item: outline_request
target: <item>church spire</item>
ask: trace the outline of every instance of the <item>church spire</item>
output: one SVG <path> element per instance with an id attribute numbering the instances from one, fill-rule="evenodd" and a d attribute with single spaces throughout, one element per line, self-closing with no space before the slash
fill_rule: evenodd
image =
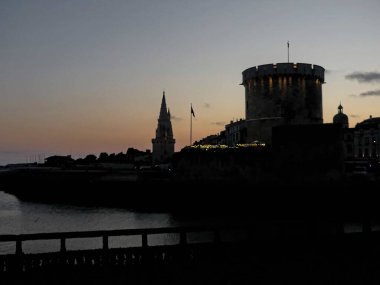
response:
<path id="1" fill-rule="evenodd" d="M 172 124 L 171 123 L 170 112 L 166 105 L 165 91 L 163 91 L 162 101 L 158 121 L 156 132 L 156 137 L 152 139 L 153 149 L 152 155 L 153 161 L 159 162 L 163 162 L 167 161 L 173 155 L 174 151 L 175 140 L 173 136 Z"/>
<path id="2" fill-rule="evenodd" d="M 161 106 L 159 118 L 160 120 L 167 119 L 168 119 L 168 113 L 166 103 L 165 95 L 165 91 L 163 91 L 163 94 Z"/>

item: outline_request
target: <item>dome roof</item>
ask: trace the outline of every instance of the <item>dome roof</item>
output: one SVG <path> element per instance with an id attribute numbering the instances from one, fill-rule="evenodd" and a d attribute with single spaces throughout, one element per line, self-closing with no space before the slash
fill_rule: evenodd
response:
<path id="1" fill-rule="evenodd" d="M 341 104 L 338 107 L 338 112 L 333 118 L 333 123 L 336 124 L 340 124 L 344 126 L 342 127 L 348 127 L 349 123 L 348 121 L 348 117 L 347 115 L 343 113 L 343 108 Z"/>
<path id="2" fill-rule="evenodd" d="M 336 124 L 340 123 L 343 124 L 348 124 L 348 116 L 346 114 L 342 113 L 337 113 L 339 114 L 334 115 L 333 119 L 333 123 Z"/>

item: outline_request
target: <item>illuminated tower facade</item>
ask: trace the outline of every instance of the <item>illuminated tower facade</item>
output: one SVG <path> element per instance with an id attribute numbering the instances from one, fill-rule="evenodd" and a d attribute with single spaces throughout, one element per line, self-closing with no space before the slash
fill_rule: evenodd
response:
<path id="1" fill-rule="evenodd" d="M 162 102 L 161 105 L 160 112 L 158 120 L 158 125 L 156 131 L 156 137 L 152 139 L 153 148 L 152 155 L 153 161 L 158 162 L 166 162 L 174 154 L 174 150 L 175 140 L 173 136 L 172 123 L 171 125 L 170 111 L 167 109 L 165 96 L 165 92 L 163 92 Z"/>
<path id="2" fill-rule="evenodd" d="M 307 124 L 323 124 L 322 99 L 322 85 L 324 82 L 324 68 L 317 65 L 302 63 L 278 63 L 276 64 L 269 64 L 252 67 L 242 72 L 243 77 L 242 84 L 245 88 L 245 107 L 247 130 L 247 142 L 251 142 L 257 140 L 271 143 L 272 127 L 280 125 Z"/>

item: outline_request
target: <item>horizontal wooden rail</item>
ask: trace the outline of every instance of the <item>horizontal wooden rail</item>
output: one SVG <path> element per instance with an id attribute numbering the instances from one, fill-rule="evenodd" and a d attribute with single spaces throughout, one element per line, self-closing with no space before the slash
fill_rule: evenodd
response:
<path id="1" fill-rule="evenodd" d="M 93 237 L 114 236 L 122 236 L 147 235 L 188 232 L 186 233 L 195 232 L 209 232 L 227 230 L 242 230 L 247 228 L 245 227 L 237 227 L 230 226 L 228 227 L 178 227 L 156 228 L 132 229 L 111 230 L 91 231 L 63 232 L 44 233 L 26 234 L 0 235 L 0 241 L 15 241 L 22 240 L 20 241 L 35 240 L 45 240 L 66 238 L 89 238 Z"/>
<path id="2" fill-rule="evenodd" d="M 187 233 L 211 232 L 214 236 L 213 242 L 218 243 L 221 241 L 221 231 L 244 230 L 250 236 L 252 236 L 253 228 L 240 226 L 227 226 L 221 227 L 200 226 L 196 227 L 176 227 L 154 228 L 132 229 L 109 230 L 91 231 L 65 232 L 42 233 L 28 234 L 0 235 L 0 242 L 16 242 L 16 247 L 15 254 L 22 254 L 22 244 L 24 241 L 47 240 L 60 240 L 60 252 L 66 252 L 66 239 L 89 238 L 101 238 L 103 246 L 101 247 L 105 250 L 109 250 L 109 238 L 117 236 L 141 236 L 141 248 L 148 247 L 148 236 L 158 234 L 179 234 L 179 245 L 187 245 Z M 362 222 L 362 233 L 369 233 L 373 231 L 369 222 Z M 344 225 L 341 223 L 336 223 L 336 230 L 338 236 L 344 234 Z"/>
<path id="3" fill-rule="evenodd" d="M 214 242 L 220 242 L 220 231 L 227 230 L 247 230 L 247 228 L 230 226 L 228 227 L 177 227 L 155 228 L 133 229 L 112 230 L 90 231 L 68 232 L 41 233 L 31 234 L 5 235 L 0 235 L 0 242 L 16 242 L 16 254 L 22 254 L 22 241 L 49 240 L 60 240 L 60 252 L 66 252 L 66 239 L 87 238 L 102 238 L 103 244 L 103 249 L 107 250 L 109 247 L 108 243 L 109 237 L 120 236 L 141 236 L 142 242 L 142 247 L 148 247 L 148 236 L 158 234 L 179 234 L 179 244 L 183 245 L 187 243 L 187 233 L 202 232 L 212 232 L 214 235 Z"/>
<path id="4" fill-rule="evenodd" d="M 2 274 L 16 274 L 26 272 L 62 272 L 62 270 L 91 270 L 98 270 L 102 268 L 134 268 L 151 264 L 172 264 L 212 260 L 216 261 L 240 258 L 246 260 L 248 254 L 259 251 L 262 246 L 270 248 L 293 247 L 299 244 L 303 252 L 305 243 L 313 247 L 320 248 L 330 247 L 331 252 L 356 248 L 355 252 L 372 252 L 372 249 L 377 250 L 377 245 L 380 240 L 380 231 L 372 231 L 371 223 L 363 223 L 361 232 L 344 233 L 341 223 L 337 223 L 336 235 L 320 236 L 315 232 L 307 230 L 301 235 L 297 237 L 289 236 L 279 228 L 279 236 L 273 239 L 254 234 L 255 226 L 195 227 L 179 227 L 98 231 L 64 232 L 9 235 L 0 235 L 0 242 L 15 242 L 16 247 L 15 254 L 0 255 L 0 279 Z M 56 240 L 60 247 L 59 251 L 31 254 L 23 254 L 23 242 L 37 240 Z M 78 238 L 99 238 L 102 242 L 100 248 L 88 250 L 66 250 L 66 240 Z M 109 238 L 115 236 L 137 236 L 141 240 L 141 245 L 121 248 L 109 248 Z M 156 234 L 176 234 L 178 243 L 166 245 L 148 245 L 148 236 Z M 203 233 L 211 234 L 211 240 L 192 243 L 188 242 L 188 233 Z M 229 235 L 235 231 L 244 232 L 244 238 L 232 241 L 227 238 L 223 239 L 224 234 Z"/>

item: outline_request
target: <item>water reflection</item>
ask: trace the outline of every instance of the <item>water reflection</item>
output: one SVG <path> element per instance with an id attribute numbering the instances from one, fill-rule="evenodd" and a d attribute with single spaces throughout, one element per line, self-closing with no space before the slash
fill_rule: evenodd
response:
<path id="1" fill-rule="evenodd" d="M 80 231 L 150 228 L 185 226 L 199 226 L 246 225 L 250 224 L 254 229 L 256 238 L 268 239 L 286 233 L 287 237 L 301 235 L 303 231 L 307 230 L 308 225 L 299 220 L 281 220 L 282 222 L 263 219 L 255 219 L 251 213 L 237 214 L 231 209 L 225 209 L 221 212 L 206 214 L 197 213 L 195 208 L 193 213 L 183 214 L 174 214 L 162 212 L 158 213 L 147 213 L 121 208 L 80 206 L 49 203 L 42 203 L 19 200 L 14 196 L 0 191 L 0 234 L 27 234 L 31 233 Z M 44 241 L 27 241 L 23 243 L 23 252 L 29 253 L 58 251 L 60 247 L 59 240 L 48 240 Z M 102 242 L 101 238 L 77 238 L 66 240 L 66 250 L 102 248 Z M 109 237 L 109 247 L 114 248 L 142 246 L 141 236 Z M 175 244 L 179 242 L 179 236 L 175 234 L 157 234 L 148 236 L 148 245 Z M 321 236 L 337 234 L 337 224 L 332 220 L 322 220 L 314 225 L 314 230 Z M 204 242 L 213 240 L 212 232 L 202 234 L 188 233 L 188 242 Z M 0 242 L 0 254 L 15 253 L 15 242 Z M 363 224 L 352 222 L 344 226 L 344 233 L 359 232 L 363 230 Z M 242 232 L 224 234 L 224 240 L 234 239 L 233 240 L 246 238 L 246 233 Z M 379 224 L 372 222 L 372 230 L 380 230 Z"/>
<path id="2" fill-rule="evenodd" d="M 0 191 L 0 234 L 19 234 L 49 232 L 78 231 L 105 230 L 137 228 L 168 227 L 178 225 L 169 213 L 139 213 L 133 212 L 127 209 L 99 207 L 92 207 L 56 204 L 48 204 L 18 200 L 15 196 Z M 57 250 L 59 246 L 57 241 L 31 241 L 23 243 L 23 248 L 25 252 L 44 252 L 53 250 Z M 67 250 L 86 247 L 93 248 L 98 248 L 102 244 L 97 241 L 85 239 L 75 239 L 67 241 Z M 0 254 L 8 252 L 14 252 L 14 243 L 0 243 Z M 119 247 L 124 246 L 111 239 L 111 247 Z M 129 241 L 128 244 L 138 246 L 138 240 L 133 242 Z"/>

